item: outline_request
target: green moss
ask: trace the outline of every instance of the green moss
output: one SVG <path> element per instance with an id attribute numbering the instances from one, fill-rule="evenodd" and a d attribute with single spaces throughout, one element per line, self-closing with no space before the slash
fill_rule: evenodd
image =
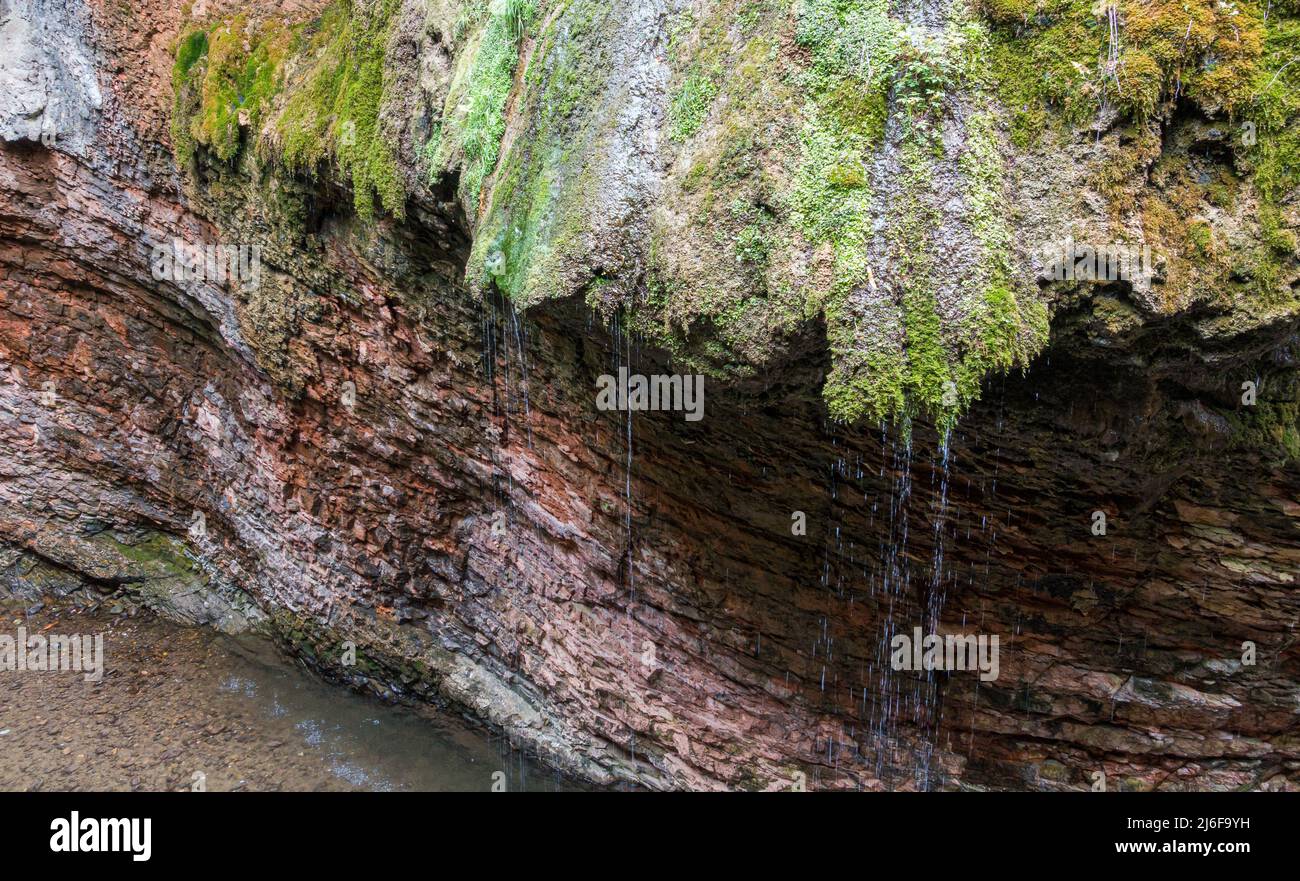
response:
<path id="1" fill-rule="evenodd" d="M 885 264 L 893 291 L 880 290 L 865 256 L 876 226 L 875 207 L 843 172 L 844 168 L 861 168 L 871 149 L 870 139 L 859 144 L 858 162 L 844 162 L 842 126 L 805 125 L 803 162 L 792 199 L 794 215 L 812 244 L 829 243 L 834 251 L 834 283 L 823 301 L 833 356 L 825 393 L 832 417 L 847 421 L 868 417 L 928 415 L 947 426 L 977 397 L 987 374 L 1024 364 L 1047 340 L 1047 313 L 1028 286 L 1014 287 L 1009 257 L 1011 242 L 996 121 L 987 90 L 994 49 L 981 25 L 955 13 L 947 29 L 938 35 L 912 36 L 903 43 L 893 33 L 893 54 L 879 58 L 903 133 L 901 179 L 889 198 Z M 939 268 L 947 244 L 934 238 L 947 225 L 933 172 L 936 161 L 952 159 L 939 136 L 947 94 L 959 89 L 969 103 L 964 135 L 956 160 L 964 187 L 962 221 L 979 247 L 975 258 L 958 277 Z M 959 299 L 955 317 L 945 318 L 953 304 L 941 305 L 938 283 L 954 284 Z M 877 23 L 873 47 L 891 44 L 889 24 Z M 824 32 L 841 36 L 847 30 L 833 22 Z M 807 114 L 815 121 L 825 102 Z M 840 12 L 851 4 L 835 4 Z"/>
<path id="2" fill-rule="evenodd" d="M 1065 125 L 1076 125 L 1108 102 L 1138 121 L 1161 112 L 1176 97 L 1189 97 L 1208 113 L 1235 114 L 1250 103 L 1264 35 L 1262 6 L 1254 0 L 1117 0 L 1112 4 L 1095 5 L 1089 0 L 980 0 L 979 11 L 994 28 L 994 66 L 1001 101 L 1012 114 L 1012 137 L 1020 148 L 1030 145 L 1054 117 Z M 1107 11 L 1117 9 L 1118 43 L 1111 47 Z M 1107 60 L 1112 49 L 1120 54 L 1113 69 Z"/>
<path id="3" fill-rule="evenodd" d="M 1300 462 L 1300 376 L 1294 373 L 1274 374 L 1262 385 L 1257 403 L 1252 406 L 1242 406 L 1222 413 L 1227 420 L 1231 430 L 1230 442 L 1234 449 L 1262 454 L 1272 462 L 1279 464 Z"/>
<path id="4" fill-rule="evenodd" d="M 399 0 L 376 0 L 372 7 L 361 7 L 356 0 L 339 0 L 322 15 L 303 52 L 309 61 L 305 74 L 292 90 L 275 124 L 275 151 L 290 168 L 313 173 L 331 156 L 352 184 L 355 210 L 364 218 L 373 215 L 376 196 L 385 209 L 401 217 L 404 211 L 405 192 L 390 141 L 381 130 L 379 117 L 384 95 L 384 57 Z"/>
<path id="5" fill-rule="evenodd" d="M 864 139 L 866 143 L 877 144 L 883 139 L 887 108 L 887 89 L 878 84 L 873 87 L 864 88 L 862 83 L 851 77 L 847 77 L 830 87 L 822 97 L 822 108 L 828 120 L 847 134 Z"/>
<path id="6" fill-rule="evenodd" d="M 1196 220 L 1189 223 L 1186 228 L 1186 245 L 1190 252 L 1197 258 L 1205 260 L 1214 257 L 1214 247 L 1213 232 L 1209 224 L 1202 220 Z"/>
<path id="7" fill-rule="evenodd" d="M 1121 110 L 1140 121 L 1152 116 L 1157 111 L 1165 86 L 1165 74 L 1159 64 L 1146 52 L 1140 49 L 1128 49 L 1119 57 L 1120 85 L 1116 92 L 1116 101 Z"/>
<path id="8" fill-rule="evenodd" d="M 905 335 L 905 368 L 901 379 L 907 414 L 927 410 L 939 417 L 955 408 L 956 402 L 948 391 L 953 380 L 951 361 L 933 284 L 936 244 L 932 232 L 941 225 L 942 219 L 923 195 L 932 186 L 929 145 L 918 137 L 903 144 L 905 176 L 896 223 L 890 231 L 890 257 L 898 266 L 897 276 L 902 287 L 903 327 Z"/>
<path id="9" fill-rule="evenodd" d="M 957 85 L 958 69 L 961 59 L 956 58 L 950 43 L 953 34 L 946 30 L 937 35 L 913 32 L 909 40 L 901 44 L 892 62 L 894 74 L 893 92 L 896 105 L 907 115 L 913 117 L 919 114 L 933 114 L 941 112 L 943 97 Z"/>
<path id="10" fill-rule="evenodd" d="M 864 257 L 873 222 L 873 206 L 866 174 L 883 137 L 887 96 L 891 83 L 891 64 L 900 39 L 900 26 L 888 16 L 886 2 L 855 3 L 842 0 L 805 0 L 798 8 L 796 39 L 811 55 L 811 64 L 804 76 L 807 99 L 803 109 L 799 164 L 788 200 L 793 224 L 812 246 L 831 245 L 835 275 L 823 306 L 835 307 L 852 290 L 868 282 L 868 266 Z"/>
<path id="11" fill-rule="evenodd" d="M 473 0 L 468 7 L 468 21 L 482 23 L 477 32 L 465 42 L 454 82 L 447 98 L 431 173 L 437 175 L 459 162 L 462 166 L 461 189 L 467 202 L 477 206 L 484 182 L 496 167 L 506 126 L 505 108 L 514 84 L 521 40 L 537 14 L 536 0 L 498 0 L 492 3 Z"/>
<path id="12" fill-rule="evenodd" d="M 718 86 L 712 77 L 697 73 L 693 73 L 687 77 L 673 98 L 669 111 L 669 134 L 674 141 L 683 141 L 695 134 L 701 126 L 718 91 Z"/>
<path id="13" fill-rule="evenodd" d="M 780 14 L 781 6 L 779 0 L 742 0 L 736 16 L 736 23 L 741 33 L 747 35 L 759 27 L 764 18 Z"/>
<path id="14" fill-rule="evenodd" d="M 208 52 L 208 41 L 206 31 L 196 30 L 190 32 L 182 37 L 176 55 L 176 60 L 173 71 L 173 83 L 183 82 L 187 77 L 191 68 Z"/>
<path id="15" fill-rule="evenodd" d="M 241 14 L 227 23 L 215 26 L 210 31 L 196 30 L 185 33 L 179 42 L 173 72 L 173 83 L 176 93 L 172 127 L 174 146 L 179 162 L 188 164 L 197 145 L 205 146 L 219 161 L 232 162 L 241 148 L 243 130 L 258 132 L 271 98 L 282 88 L 281 65 L 292 40 L 292 33 L 277 22 L 254 25 Z"/>
<path id="16" fill-rule="evenodd" d="M 766 231 L 762 225 L 755 223 L 744 227 L 736 237 L 734 250 L 736 262 L 756 265 L 762 267 L 767 265 L 770 249 L 770 244 L 766 237 Z"/>
<path id="17" fill-rule="evenodd" d="M 1164 94 L 1184 93 L 1209 113 L 1225 112 L 1231 114 L 1249 102 L 1263 39 L 1263 14 L 1260 4 L 1249 0 L 1126 0 L 1122 4 L 1123 39 L 1140 50 L 1164 75 Z M 1121 91 L 1128 71 L 1122 68 L 1120 75 Z"/>
<path id="18" fill-rule="evenodd" d="M 200 78 L 196 84 L 191 76 L 191 71 L 205 57 L 208 50 L 207 32 L 196 29 L 183 35 L 179 43 L 173 73 L 174 106 L 171 122 L 171 134 L 174 153 L 181 167 L 188 166 L 193 156 L 195 140 L 190 123 L 191 108 L 199 99 Z"/>
<path id="19" fill-rule="evenodd" d="M 1260 235 L 1247 263 L 1252 288 L 1256 295 L 1268 302 L 1275 302 L 1289 295 L 1282 281 L 1284 267 L 1295 260 L 1297 249 L 1296 236 L 1283 222 L 1282 203 L 1300 184 L 1300 65 L 1295 61 L 1300 55 L 1300 20 L 1275 14 L 1270 18 L 1261 62 L 1255 76 L 1254 101 L 1244 115 L 1252 127 L 1253 143 L 1242 143 L 1241 159 L 1258 195 L 1258 216 Z"/>
<path id="20" fill-rule="evenodd" d="M 1000 103 L 1009 111 L 1012 142 L 1023 150 L 1033 145 L 1050 124 L 1075 125 L 1095 111 L 1101 94 L 1098 61 L 1102 48 L 1102 32 L 1087 0 L 1058 0 L 1038 3 L 1013 0 L 994 4 L 986 1 L 980 8 L 993 25 L 989 51 L 989 66 Z"/>
<path id="21" fill-rule="evenodd" d="M 136 536 L 130 536 L 130 541 L 124 541 L 106 531 L 97 537 L 104 541 L 141 571 L 155 578 L 168 577 L 201 578 L 206 581 L 201 568 L 187 553 L 185 544 L 161 532 L 149 532 Z"/>
<path id="22" fill-rule="evenodd" d="M 855 189 L 867 186 L 866 170 L 861 164 L 845 163 L 832 166 L 827 172 L 827 180 L 832 186 L 842 189 Z"/>
<path id="23" fill-rule="evenodd" d="M 1243 185 L 1226 170 L 1209 183 L 1190 174 L 1180 154 L 1177 170 L 1156 171 L 1158 188 L 1144 192 L 1140 207 L 1145 237 L 1169 259 L 1167 282 L 1160 290 L 1171 306 L 1196 297 L 1215 297 L 1227 305 L 1243 293 L 1271 305 L 1292 296 L 1283 282 L 1294 264 L 1297 244 L 1283 221 L 1282 201 L 1297 185 L 1296 97 L 1300 83 L 1292 63 L 1300 53 L 1292 5 L 1266 4 L 1257 0 L 1126 0 L 1095 6 L 1085 0 L 980 0 L 980 13 L 992 26 L 992 81 L 1009 115 L 1011 141 L 1021 148 L 1029 148 L 1050 125 L 1076 126 L 1109 104 L 1140 125 L 1128 129 L 1139 139 L 1099 169 L 1094 182 L 1119 215 L 1132 211 L 1141 171 L 1162 163 L 1159 120 L 1171 115 L 1176 101 L 1190 103 L 1207 116 L 1227 116 L 1235 130 L 1245 120 L 1259 136 L 1239 148 L 1237 162 L 1258 195 L 1259 236 L 1224 241 L 1202 218 L 1207 204 L 1232 211 Z M 1112 46 L 1107 12 L 1117 9 L 1118 41 Z M 1115 51 L 1118 65 L 1107 62 Z"/>
<path id="24" fill-rule="evenodd" d="M 1053 4 L 1046 3 L 1041 0 L 983 0 L 979 4 L 980 10 L 991 23 L 1006 27 L 1015 27 L 1029 24 L 1032 19 L 1037 19 L 1044 15 Z"/>
<path id="25" fill-rule="evenodd" d="M 406 194 L 390 142 L 380 130 L 379 117 L 383 96 L 385 50 L 399 0 L 376 0 L 368 6 L 357 0 L 338 0 L 315 21 L 291 28 L 273 19 L 254 26 L 242 14 L 225 23 L 186 33 L 179 41 L 173 75 L 176 98 L 172 127 L 177 160 L 187 164 L 200 144 L 220 161 L 234 161 L 243 147 L 243 131 L 252 132 L 261 160 L 278 160 L 298 172 L 315 173 L 330 159 L 352 185 L 356 210 L 363 216 L 372 216 L 377 195 L 385 209 L 401 216 Z M 284 78 L 291 58 L 298 72 L 290 83 Z"/>
<path id="26" fill-rule="evenodd" d="M 320 622 L 308 616 L 282 608 L 273 610 L 267 618 L 267 631 L 287 650 L 324 675 L 389 698 L 413 694 L 427 700 L 434 697 L 443 673 L 451 666 L 452 656 L 408 626 L 396 623 L 391 616 L 392 610 L 381 606 L 375 610 L 366 609 L 350 612 L 335 625 Z M 349 654 L 353 663 L 344 663 Z"/>
<path id="27" fill-rule="evenodd" d="M 481 290 L 492 284 L 522 306 L 550 297 L 575 292 L 589 276 L 606 275 L 600 286 L 588 286 L 588 296 L 616 298 L 620 290 L 616 265 L 594 265 L 572 255 L 584 253 L 586 232 L 593 220 L 592 195 L 601 187 L 610 133 L 618 121 L 602 111 L 603 89 L 617 63 L 607 34 L 617 26 L 611 6 L 601 0 L 570 0 L 538 32 L 520 93 L 514 100 L 521 131 L 499 161 L 492 188 L 485 196 L 467 272 L 471 286 Z M 611 246 L 601 254 L 607 264 L 618 260 Z M 565 262 L 573 259 L 583 264 L 577 270 Z"/>
<path id="28" fill-rule="evenodd" d="M 977 261 L 962 297 L 955 381 L 957 403 L 945 409 L 947 414 L 963 409 L 977 398 L 984 378 L 994 372 L 1004 372 L 1027 362 L 1048 342 L 1048 321 L 1047 310 L 1024 281 L 1017 289 L 1009 257 L 1012 247 L 1012 235 L 1007 220 L 1010 208 L 1002 188 L 1001 158 L 993 115 L 986 109 L 974 111 L 968 121 L 966 142 L 958 162 L 966 187 L 965 198 L 970 228 L 979 246 Z M 981 65 L 988 52 L 988 43 L 974 38 L 968 43 L 967 52 L 975 65 Z"/>

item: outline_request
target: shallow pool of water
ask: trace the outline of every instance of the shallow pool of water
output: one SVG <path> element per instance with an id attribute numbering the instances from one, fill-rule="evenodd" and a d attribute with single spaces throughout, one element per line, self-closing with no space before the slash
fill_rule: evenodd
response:
<path id="1" fill-rule="evenodd" d="M 104 675 L 91 683 L 79 672 L 0 671 L 0 790 L 272 790 L 491 791 L 495 784 L 509 791 L 581 788 L 454 715 L 433 710 L 410 711 L 322 681 L 257 637 L 231 638 L 203 628 L 183 627 L 143 613 L 134 618 L 45 605 L 32 611 L 10 605 L 0 608 L 0 633 L 16 637 L 20 626 L 30 633 L 104 635 Z"/>

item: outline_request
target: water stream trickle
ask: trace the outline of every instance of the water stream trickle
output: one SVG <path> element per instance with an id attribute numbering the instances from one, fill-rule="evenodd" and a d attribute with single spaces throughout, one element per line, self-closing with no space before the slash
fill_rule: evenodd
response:
<path id="1" fill-rule="evenodd" d="M 855 486 L 862 495 L 861 521 L 875 538 L 875 553 L 863 553 L 856 530 L 833 522 L 826 535 L 819 579 L 828 599 L 827 613 L 819 617 L 816 634 L 812 642 L 809 673 L 823 706 L 833 713 L 844 707 L 858 716 L 859 723 L 844 722 L 845 753 L 888 788 L 932 789 L 944 783 L 934 761 L 943 719 L 942 697 L 947 673 L 941 670 L 896 670 L 891 662 L 893 638 L 903 634 L 911 640 L 917 627 L 925 634 L 937 634 L 957 574 L 950 570 L 947 542 L 970 530 L 951 503 L 954 439 L 949 432 L 936 437 L 929 460 L 929 482 L 924 488 L 916 483 L 925 468 L 910 425 L 880 426 L 880 469 L 866 469 L 861 458 L 838 456 L 831 461 L 829 493 L 833 502 L 851 495 Z M 836 619 L 833 609 L 848 610 L 848 619 L 863 620 L 851 611 L 859 602 L 871 608 L 870 655 L 848 671 L 842 662 L 836 665 L 836 634 L 827 624 Z M 828 746 L 819 740 L 814 750 L 824 759 Z M 923 523 L 927 532 L 913 534 Z M 918 548 L 914 539 L 928 539 Z"/>

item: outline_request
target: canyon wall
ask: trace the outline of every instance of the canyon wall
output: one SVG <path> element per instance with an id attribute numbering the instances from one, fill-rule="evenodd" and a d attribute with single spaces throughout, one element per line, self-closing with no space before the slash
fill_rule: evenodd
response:
<path id="1" fill-rule="evenodd" d="M 8 591 L 115 593 L 200 625 L 265 629 L 323 673 L 394 700 L 432 702 L 469 713 L 562 770 L 600 783 L 711 789 L 1095 788 L 1299 788 L 1300 453 L 1294 183 L 1263 178 L 1294 131 L 1288 115 L 1241 127 L 1247 99 L 1201 73 L 1155 87 L 1151 107 L 1104 99 L 1084 121 L 1047 119 L 1002 68 L 960 67 L 1075 23 L 1076 8 L 855 3 L 678 2 L 250 4 L 5 0 L 0 18 L 0 438 L 0 563 Z M 705 417 L 597 409 L 597 378 L 630 371 L 705 373 Z M 1000 674 L 894 671 L 889 638 L 914 629 L 999 636 Z M 1146 245 L 1158 254 L 1152 279 L 1053 280 L 1038 246 L 1064 238 Z M 257 246 L 256 279 L 158 270 L 174 241 Z M 1157 8 L 1122 4 L 1131 51 Z M 1264 79 L 1293 80 L 1256 45 Z M 1228 60 L 1213 20 L 1203 50 Z"/>

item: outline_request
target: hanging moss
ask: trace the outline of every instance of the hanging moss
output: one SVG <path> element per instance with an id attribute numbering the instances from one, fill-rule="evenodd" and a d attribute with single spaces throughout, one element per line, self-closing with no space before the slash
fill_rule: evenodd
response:
<path id="1" fill-rule="evenodd" d="M 1011 264 L 1012 234 L 1007 219 L 1010 209 L 1002 185 L 1002 162 L 993 115 L 987 107 L 980 107 L 968 118 L 965 143 L 958 162 L 965 184 L 969 227 L 979 247 L 977 260 L 961 299 L 962 323 L 957 337 L 959 350 L 954 379 L 957 403 L 945 409 L 949 413 L 964 409 L 978 397 L 983 380 L 990 374 L 1025 365 L 1048 342 L 1048 312 L 1025 281 L 1015 282 Z M 975 71 L 986 72 L 990 46 L 980 35 L 966 43 L 967 60 Z"/>
<path id="2" fill-rule="evenodd" d="M 651 340 L 673 352 L 682 366 L 732 378 L 750 375 L 774 353 L 773 339 L 808 318 L 799 287 L 787 278 L 792 235 L 787 194 L 791 158 L 797 154 L 803 96 L 802 66 L 792 57 L 793 5 L 775 0 L 722 0 L 675 17 L 669 22 L 670 110 L 675 99 L 679 112 L 669 117 L 668 139 L 678 154 L 662 201 L 676 207 L 672 213 L 659 215 L 651 234 L 650 269 L 655 284 L 649 302 L 632 312 L 632 323 Z M 866 170 L 845 163 L 836 179 L 845 188 L 866 184 Z M 707 80 L 695 115 L 679 113 L 701 79 Z M 690 124 L 673 134 L 671 126 L 685 117 Z"/>
<path id="3" fill-rule="evenodd" d="M 496 167 L 505 130 L 505 108 L 512 89 L 519 58 L 519 44 L 537 14 L 536 0 L 497 0 L 491 3 L 474 0 L 462 12 L 462 45 L 455 79 L 447 98 L 430 173 L 436 176 L 457 163 L 462 164 L 461 189 L 468 204 L 477 205 L 484 182 Z"/>
<path id="4" fill-rule="evenodd" d="M 1269 303 L 1290 295 L 1281 283 L 1283 267 L 1294 260 L 1298 249 L 1295 233 L 1287 228 L 1282 219 L 1282 201 L 1300 185 L 1300 62 L 1300 19 L 1275 14 L 1269 20 L 1263 56 L 1254 80 L 1254 101 L 1244 115 L 1250 127 L 1240 135 L 1242 159 L 1259 197 L 1258 214 L 1260 237 L 1249 257 L 1248 271 L 1255 293 Z"/>
<path id="5" fill-rule="evenodd" d="M 197 84 L 191 79 L 191 71 L 206 55 L 208 48 L 207 32 L 201 30 L 195 30 L 184 34 L 179 42 L 173 73 L 174 106 L 171 122 L 171 134 L 173 147 L 178 163 L 183 167 L 188 165 L 192 159 L 195 139 L 190 126 L 190 107 L 199 100 Z"/>
<path id="6" fill-rule="evenodd" d="M 495 163 L 495 182 L 481 217 L 467 273 L 471 286 L 481 289 L 492 283 L 521 305 L 559 294 L 562 275 L 558 263 L 575 246 L 582 226 L 590 221 L 587 197 L 595 183 L 585 165 L 599 122 L 590 113 L 615 61 L 603 37 L 611 26 L 609 4 L 594 0 L 573 0 L 538 33 L 529 66 L 523 75 L 523 91 L 516 99 L 517 113 L 527 121 L 526 128 Z M 454 140 L 444 140 L 438 167 L 455 153 Z"/>
<path id="7" fill-rule="evenodd" d="M 472 0 L 461 4 L 451 36 L 456 67 L 443 110 L 422 153 L 434 178 L 456 170 L 476 231 L 467 276 L 474 287 L 494 285 L 521 305 L 580 292 L 697 367 L 728 373 L 754 369 L 778 350 L 777 339 L 803 322 L 824 316 L 832 359 L 824 393 L 832 417 L 846 420 L 927 413 L 944 423 L 975 399 L 987 374 L 1025 363 L 1046 341 L 1047 312 L 1008 256 L 1013 251 L 1003 187 L 1003 136 L 1023 150 L 1051 126 L 1075 127 L 1109 105 L 1135 122 L 1140 162 L 1112 165 L 1100 185 L 1113 196 L 1160 151 L 1160 124 L 1178 99 L 1209 113 L 1257 123 L 1258 143 L 1239 145 L 1237 159 L 1252 183 L 1210 186 L 1169 175 L 1161 203 L 1138 206 L 1148 236 L 1176 247 L 1180 281 L 1162 289 L 1183 299 L 1206 287 L 1282 298 L 1296 244 L 1283 207 L 1297 183 L 1296 95 L 1300 88 L 1299 46 L 1288 2 L 1262 16 L 1260 0 L 979 0 L 976 21 L 959 2 L 945 9 L 946 29 L 908 27 L 886 0 L 719 0 L 675 15 L 668 26 L 661 135 L 663 212 L 628 211 L 630 231 L 610 222 L 595 242 L 593 216 L 608 192 L 600 173 L 616 120 L 606 88 L 616 67 L 610 35 L 624 9 L 604 0 Z M 391 143 L 382 130 L 385 55 L 399 0 L 339 0 L 318 19 L 299 27 L 233 21 L 184 33 L 177 45 L 177 155 L 187 159 L 200 145 L 220 161 L 237 159 L 249 133 L 261 158 L 313 174 L 333 169 L 352 183 L 358 213 L 402 212 L 405 192 Z M 1245 246 L 1215 230 L 1197 198 L 1222 206 L 1258 196 L 1260 236 Z M 936 229 L 963 235 L 961 274 L 943 264 Z M 896 149 L 905 156 L 905 182 L 895 199 L 893 172 Z M 1227 267 L 1249 247 L 1247 266 Z"/>
<path id="8" fill-rule="evenodd" d="M 219 161 L 231 162 L 241 150 L 244 130 L 256 133 L 274 95 L 278 93 L 282 86 L 281 65 L 293 42 L 293 32 L 274 21 L 255 26 L 242 14 L 209 30 L 191 30 L 179 40 L 172 77 L 176 96 L 172 125 L 173 141 L 178 161 L 187 165 L 197 145 L 205 146 Z"/>
<path id="9" fill-rule="evenodd" d="M 269 149 L 291 168 L 313 173 L 331 156 L 352 184 L 355 209 L 364 218 L 373 215 L 376 196 L 385 209 L 400 217 L 404 211 L 405 192 L 390 141 L 381 130 L 379 118 L 384 96 L 384 57 L 399 0 L 377 0 L 370 9 L 356 5 L 355 0 L 341 0 L 324 13 L 305 45 L 304 55 L 309 61 L 303 78 L 295 84 L 275 124 L 274 145 Z"/>
<path id="10" fill-rule="evenodd" d="M 1134 119 L 1143 119 L 1183 96 L 1194 101 L 1207 113 L 1235 114 L 1251 102 L 1265 31 L 1261 4 L 1255 0 L 1120 0 L 1098 4 L 1088 0 L 979 0 L 980 13 L 994 27 L 994 64 L 1000 97 L 1014 115 L 1013 135 L 1019 147 L 1028 146 L 1053 117 L 1068 125 L 1076 125 L 1107 102 Z M 1114 9 L 1117 38 L 1112 46 L 1109 13 Z M 1112 49 L 1118 63 L 1110 63 Z"/>
<path id="11" fill-rule="evenodd" d="M 905 360 L 888 328 L 898 319 L 887 315 L 875 332 L 862 336 L 862 319 L 849 306 L 849 296 L 873 283 L 867 252 L 875 221 L 873 197 L 865 174 L 881 145 L 894 61 L 901 39 L 901 26 L 889 16 L 886 2 L 846 3 L 833 0 L 809 0 L 798 7 L 796 38 L 812 57 L 804 79 L 807 96 L 800 139 L 800 159 L 789 200 L 792 222 L 812 247 L 830 246 L 832 273 L 830 289 L 813 294 L 815 306 L 826 314 L 828 338 L 833 357 L 824 392 L 831 417 L 850 422 L 864 415 L 886 415 L 903 409 L 905 397 Z"/>
<path id="12" fill-rule="evenodd" d="M 988 374 L 1025 364 L 1047 340 L 1047 311 L 1023 281 L 1013 282 L 1008 208 L 1002 189 L 1003 163 L 989 89 L 993 48 L 983 28 L 954 9 L 948 27 L 939 34 L 913 32 L 904 38 L 883 21 L 871 46 L 886 53 L 849 69 L 882 68 L 901 136 L 902 177 L 885 207 L 868 200 L 861 191 L 835 189 L 845 181 L 837 165 L 830 164 L 829 173 L 819 173 L 819 154 L 833 153 L 839 142 L 818 148 L 818 126 L 805 126 L 803 164 L 795 191 L 795 215 L 812 243 L 828 242 L 834 250 L 835 280 L 824 303 L 833 358 L 825 392 L 832 417 L 843 420 L 927 414 L 946 426 L 977 397 Z M 934 163 L 953 159 L 942 138 L 947 95 L 959 91 L 967 102 L 963 135 L 955 156 L 963 186 L 961 216 L 949 219 L 935 190 Z M 959 274 L 940 271 L 940 260 L 949 243 L 935 238 L 954 219 L 978 246 Z M 888 242 L 887 259 L 877 270 L 888 269 L 890 291 L 880 290 L 867 262 L 870 243 L 883 219 Z M 824 31 L 839 39 L 846 29 L 832 20 Z M 841 139 L 843 128 L 832 124 L 828 136 Z M 827 4 L 822 8 L 842 12 L 850 4 Z M 852 63 L 853 51 L 841 56 Z"/>
<path id="13" fill-rule="evenodd" d="M 177 161 L 188 163 L 196 147 L 202 145 L 220 161 L 233 161 L 243 148 L 246 131 L 263 161 L 280 161 L 297 171 L 316 174 L 329 159 L 352 185 L 356 210 L 363 216 L 373 215 L 376 196 L 387 211 L 401 216 L 406 196 L 390 141 L 380 132 L 379 115 L 383 100 L 383 68 L 388 37 L 399 4 L 398 0 L 377 0 L 370 6 L 359 5 L 359 0 L 339 0 L 314 21 L 291 27 L 273 19 L 254 25 L 243 13 L 227 22 L 185 33 L 179 41 L 173 75 L 176 98 L 172 129 Z M 284 80 L 290 59 L 298 72 L 291 83 Z"/>

